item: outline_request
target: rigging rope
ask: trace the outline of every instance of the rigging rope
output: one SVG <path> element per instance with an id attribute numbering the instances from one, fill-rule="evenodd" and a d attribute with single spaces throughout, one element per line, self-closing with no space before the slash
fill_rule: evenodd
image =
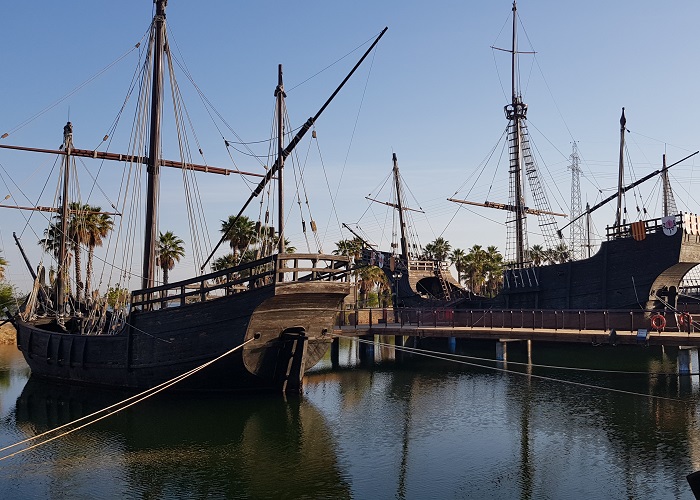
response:
<path id="1" fill-rule="evenodd" d="M 217 357 L 191 370 L 158 385 L 105 408 L 40 434 L 7 446 L 0 448 L 0 453 L 11 449 L 26 443 L 40 439 L 59 430 L 75 425 L 77 423 L 87 420 L 87 422 L 81 425 L 22 449 L 0 457 L 0 461 L 4 460 L 38 447 L 63 437 L 122 411 L 176 384 L 238 350 L 256 338 L 251 338 Z M 88 420 L 94 417 L 97 417 L 93 420 Z M 105 415 L 97 416 L 106 412 Z"/>

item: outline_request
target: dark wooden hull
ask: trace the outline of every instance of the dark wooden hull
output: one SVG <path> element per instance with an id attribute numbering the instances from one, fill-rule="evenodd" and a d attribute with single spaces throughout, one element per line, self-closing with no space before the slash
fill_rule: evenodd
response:
<path id="1" fill-rule="evenodd" d="M 151 311 L 132 311 L 128 320 L 129 326 L 116 335 L 80 335 L 53 331 L 50 321 L 25 322 L 18 318 L 16 322 L 18 347 L 23 354 L 34 376 L 76 383 L 134 389 L 146 389 L 162 383 L 200 366 L 251 339 L 258 334 L 259 338 L 174 386 L 174 390 L 236 391 L 243 390 L 277 389 L 289 363 L 288 344 L 297 340 L 296 333 L 302 332 L 305 346 L 301 373 L 318 362 L 329 346 L 335 317 L 350 287 L 347 282 L 313 282 L 270 285 L 201 302 Z M 289 339 L 284 333 L 290 330 L 295 333 Z"/>
<path id="2" fill-rule="evenodd" d="M 598 252 L 590 258 L 561 264 L 533 267 L 526 270 L 510 270 L 506 272 L 504 290 L 491 301 L 482 301 L 482 306 L 510 309 L 651 309 L 663 308 L 665 302 L 675 305 L 679 287 L 685 274 L 700 262 L 700 236 L 687 233 L 679 229 L 675 235 L 667 236 L 659 229 L 639 241 L 630 237 L 615 239 L 603 242 Z M 662 296 L 663 302 L 656 295 Z"/>

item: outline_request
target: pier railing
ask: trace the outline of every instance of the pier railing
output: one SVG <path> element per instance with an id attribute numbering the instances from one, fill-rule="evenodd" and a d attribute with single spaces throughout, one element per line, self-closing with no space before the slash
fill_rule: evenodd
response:
<path id="1" fill-rule="evenodd" d="M 394 326 L 463 328 L 496 329 L 512 329 L 590 331 L 608 332 L 614 330 L 621 332 L 636 332 L 641 329 L 654 330 L 651 324 L 651 317 L 659 313 L 664 319 L 663 331 L 688 331 L 688 324 L 678 325 L 678 315 L 670 311 L 630 310 L 499 310 L 495 309 L 477 310 L 463 310 L 443 308 L 372 308 L 374 309 L 345 310 L 339 316 L 339 326 L 378 325 Z"/>

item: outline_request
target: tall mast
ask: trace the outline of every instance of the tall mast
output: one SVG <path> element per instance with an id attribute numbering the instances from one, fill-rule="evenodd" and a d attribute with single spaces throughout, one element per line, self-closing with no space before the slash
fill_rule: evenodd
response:
<path id="1" fill-rule="evenodd" d="M 510 121 L 509 131 L 510 139 L 510 178 L 512 202 L 514 206 L 515 228 L 515 264 L 520 268 L 526 260 L 526 209 L 523 194 L 523 182 L 521 130 L 521 122 L 525 119 L 527 108 L 523 103 L 518 91 L 517 84 L 517 6 L 514 0 L 512 10 L 513 14 L 512 35 L 511 64 L 512 88 L 512 101 L 505 109 L 507 119 Z"/>
<path id="2" fill-rule="evenodd" d="M 586 205 L 586 237 L 587 245 L 586 243 L 587 251 L 587 257 L 590 258 L 591 256 L 591 247 L 592 249 L 591 240 L 591 215 L 590 206 L 588 202 Z"/>
<path id="3" fill-rule="evenodd" d="M 286 95 L 284 91 L 283 80 L 282 64 L 278 65 L 278 84 L 275 90 L 275 94 L 277 103 L 277 127 L 278 151 L 277 160 L 279 167 L 277 174 L 278 180 L 278 235 L 279 239 L 278 244 L 278 252 L 283 254 L 285 250 L 284 233 L 284 195 L 283 172 L 285 158 L 284 153 L 284 143 L 283 145 L 284 128 L 283 111 L 284 99 Z"/>
<path id="4" fill-rule="evenodd" d="M 666 164 L 666 156 L 664 153 L 663 158 L 663 167 L 661 173 L 663 192 L 663 216 L 666 217 L 674 215 L 677 213 L 677 208 L 668 175 L 668 168 Z"/>
<path id="5" fill-rule="evenodd" d="M 393 153 L 393 172 L 396 190 L 396 200 L 399 217 L 401 236 L 401 245 L 402 257 L 408 261 L 409 256 L 409 252 L 406 234 L 406 228 L 404 218 L 404 213 L 399 176 L 399 171 L 397 157 L 395 153 Z"/>
<path id="6" fill-rule="evenodd" d="M 68 266 L 68 251 L 69 205 L 69 188 L 71 157 L 70 155 L 73 145 L 73 130 L 71 122 L 67 122 L 63 131 L 64 134 L 63 149 L 67 152 L 63 162 L 63 184 L 62 201 L 60 213 L 61 221 L 61 226 L 59 240 L 59 249 L 56 284 L 57 302 L 57 309 L 59 317 L 66 313 L 66 273 Z"/>
<path id="7" fill-rule="evenodd" d="M 620 226 L 623 222 L 623 197 L 622 199 L 624 184 L 624 152 L 625 140 L 626 120 L 624 111 L 625 109 L 623 106 L 620 121 L 620 142 L 619 161 L 618 184 L 617 209 L 616 212 L 615 226 Z"/>
<path id="8" fill-rule="evenodd" d="M 168 0 L 154 0 L 156 7 L 156 12 L 153 22 L 154 42 L 152 86 L 151 115 L 149 150 L 149 156 L 147 168 L 147 199 L 143 264 L 142 279 L 142 288 L 148 288 L 155 285 L 154 276 L 156 253 L 158 206 L 160 163 L 161 133 L 162 97 L 163 87 L 163 63 L 165 32 L 165 8 Z"/>

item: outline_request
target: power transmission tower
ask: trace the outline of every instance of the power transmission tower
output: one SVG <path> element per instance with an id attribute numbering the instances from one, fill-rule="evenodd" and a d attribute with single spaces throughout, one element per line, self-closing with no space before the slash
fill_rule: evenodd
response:
<path id="1" fill-rule="evenodd" d="M 572 153 L 570 156 L 571 164 L 568 168 L 572 171 L 571 190 L 571 220 L 575 220 L 582 212 L 582 207 L 580 185 L 580 176 L 581 172 L 580 161 L 576 142 L 573 142 L 572 149 Z M 570 245 L 571 255 L 574 260 L 585 258 L 584 248 L 586 245 L 584 227 L 584 218 L 580 218 L 571 224 L 570 233 Z"/>

